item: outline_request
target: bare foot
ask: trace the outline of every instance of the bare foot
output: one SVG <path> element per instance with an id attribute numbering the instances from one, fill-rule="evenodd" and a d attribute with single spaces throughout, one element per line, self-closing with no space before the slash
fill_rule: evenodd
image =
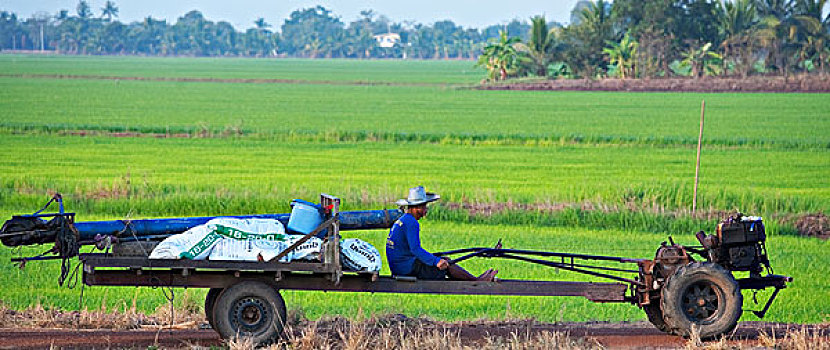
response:
<path id="1" fill-rule="evenodd" d="M 485 281 L 492 282 L 495 278 L 495 277 L 499 270 L 489 269 L 477 278 L 478 281 Z"/>
<path id="2" fill-rule="evenodd" d="M 492 273 L 493 269 L 489 269 L 483 273 L 476 278 L 476 281 L 489 281 L 489 275 Z"/>

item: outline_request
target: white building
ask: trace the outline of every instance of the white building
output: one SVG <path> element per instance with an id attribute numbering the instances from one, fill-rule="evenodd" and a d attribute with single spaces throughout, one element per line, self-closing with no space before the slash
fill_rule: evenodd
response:
<path id="1" fill-rule="evenodd" d="M 384 33 L 386 34 L 381 34 L 373 36 L 376 41 L 378 42 L 378 46 L 385 48 L 391 48 L 400 43 L 401 39 L 400 35 L 396 33 Z"/>

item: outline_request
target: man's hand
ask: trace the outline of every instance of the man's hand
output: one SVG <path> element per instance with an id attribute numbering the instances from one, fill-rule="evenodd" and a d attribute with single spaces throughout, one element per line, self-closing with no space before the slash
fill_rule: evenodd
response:
<path id="1" fill-rule="evenodd" d="M 443 270 L 447 269 L 449 265 L 449 261 L 445 259 L 440 259 L 436 266 L 438 269 Z"/>

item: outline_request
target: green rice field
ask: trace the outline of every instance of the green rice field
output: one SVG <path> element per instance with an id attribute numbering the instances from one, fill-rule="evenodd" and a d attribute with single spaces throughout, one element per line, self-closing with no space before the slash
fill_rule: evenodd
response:
<path id="1" fill-rule="evenodd" d="M 89 57 L 0 55 L 0 220 L 39 209 L 53 192 L 60 192 L 79 221 L 114 219 L 288 212 L 291 198 L 316 199 L 321 191 L 342 197 L 345 210 L 388 208 L 411 187 L 420 183 L 443 198 L 422 224 L 422 238 L 428 251 L 494 244 L 501 237 L 507 247 L 649 258 L 669 234 L 678 242 L 693 243 L 696 230 L 712 231 L 721 214 L 735 210 L 765 217 L 770 237 L 767 244 L 775 272 L 795 277 L 793 285 L 782 292 L 765 320 L 806 324 L 830 320 L 830 261 L 827 240 L 798 236 L 794 223 L 802 215 L 830 212 L 830 94 L 731 94 L 483 91 L 470 88 L 485 75 L 469 61 L 387 61 Z M 632 305 L 599 305 L 577 298 L 398 295 L 285 292 L 287 304 L 313 318 L 335 314 L 348 316 L 393 313 L 449 320 L 530 317 L 545 321 L 642 320 L 645 314 Z M 78 309 L 80 290 L 57 287 L 58 263 L 34 261 L 21 271 L 8 262 L 11 256 L 41 253 L 47 246 L 13 250 L 0 247 L 0 301 L 9 308 L 23 308 L 38 304 L 53 308 Z M 161 291 L 152 289 L 87 287 L 84 292 L 84 308 L 118 310 L 134 305 L 148 313 L 167 303 Z M 592 280 L 562 271 L 497 260 L 482 260 L 465 263 L 474 272 L 496 266 L 504 278 Z M 700 102 L 706 99 L 706 125 L 698 203 L 703 216 L 690 215 Z M 457 204 L 519 206 L 515 209 L 487 216 L 455 209 Z M 385 230 L 348 233 L 384 249 Z M 177 290 L 177 303 L 200 303 L 205 291 Z M 221 81 L 132 80 L 126 78 L 213 78 Z M 285 79 L 293 82 L 272 83 L 237 81 L 232 79 Z M 744 309 L 760 309 L 747 293 Z M 756 319 L 747 311 L 742 320 Z M 757 297 L 765 302 L 768 290 Z"/>
<path id="2" fill-rule="evenodd" d="M 398 83 L 411 84 L 444 84 L 461 85 L 477 83 L 484 77 L 480 69 L 475 68 L 472 61 L 404 61 L 336 59 L 332 60 L 205 58 L 156 58 L 93 56 L 80 58 L 69 56 L 36 56 L 2 55 L 0 59 L 0 75 L 60 75 L 130 77 L 191 78 L 245 79 L 278 79 L 314 82 Z"/>
<path id="3" fill-rule="evenodd" d="M 133 131 L 163 133 L 237 130 L 274 136 L 301 135 L 316 138 L 323 137 L 458 142 L 465 141 L 543 143 L 549 142 L 632 143 L 687 145 L 697 144 L 700 100 L 707 99 L 706 138 L 711 145 L 766 145 L 791 148 L 830 148 L 830 122 L 826 119 L 830 98 L 827 94 L 745 94 L 544 92 L 484 91 L 446 87 L 299 84 L 213 83 L 27 78 L 0 77 L 0 126 L 8 129 Z"/>

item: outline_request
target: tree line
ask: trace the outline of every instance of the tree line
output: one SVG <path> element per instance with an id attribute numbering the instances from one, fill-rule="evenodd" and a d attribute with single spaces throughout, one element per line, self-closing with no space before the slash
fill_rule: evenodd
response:
<path id="1" fill-rule="evenodd" d="M 475 59 L 488 39 L 497 37 L 499 30 L 505 30 L 512 35 L 526 37 L 530 27 L 526 22 L 515 20 L 506 25 L 494 25 L 483 29 L 465 28 L 449 20 L 439 21 L 429 25 L 411 22 L 395 22 L 370 10 L 361 11 L 358 20 L 347 23 L 326 8 L 319 6 L 293 11 L 278 30 L 261 18 L 253 20 L 253 27 L 241 32 L 225 21 L 213 22 L 196 10 L 188 12 L 172 23 L 150 17 L 129 24 L 117 21 L 119 9 L 113 1 L 107 1 L 97 15 L 86 0 L 80 0 L 73 14 L 68 10 L 60 10 L 55 16 L 43 12 L 21 21 L 14 12 L 0 11 L 0 50 L 53 50 L 70 54 L 182 55 L 191 56 L 282 56 L 320 58 L 407 58 L 434 59 Z M 393 47 L 381 48 L 373 36 L 386 33 L 397 33 L 401 38 Z"/>
<path id="2" fill-rule="evenodd" d="M 532 18 L 531 30 L 527 41 L 502 32 L 497 40 L 485 46 L 477 64 L 487 68 L 491 81 L 517 76 L 578 77 L 599 78 L 603 77 L 630 78 L 677 76 L 699 77 L 729 75 L 746 77 L 751 74 L 778 74 L 786 76 L 794 72 L 815 72 L 823 74 L 830 70 L 830 15 L 823 15 L 827 0 L 643 0 L 588 1 L 584 0 L 577 3 L 572 13 L 570 25 L 549 27 L 542 16 Z"/>
<path id="3" fill-rule="evenodd" d="M 150 17 L 131 23 L 118 22 L 118 6 L 109 0 L 98 10 L 92 9 L 86 0 L 80 0 L 74 11 L 60 10 L 54 15 L 41 13 L 22 20 L 10 11 L 0 11 L 0 50 L 50 50 L 72 54 L 180 55 L 195 56 L 277 56 L 323 58 L 375 58 L 476 59 L 493 80 L 525 76 L 560 77 L 616 78 L 769 74 L 787 75 L 796 72 L 827 72 L 830 68 L 830 15 L 824 15 L 826 0 L 582 0 L 572 9 L 570 23 L 566 25 L 548 21 L 542 16 L 532 17 L 529 22 L 514 20 L 506 25 L 492 25 L 483 29 L 465 28 L 449 20 L 426 24 L 411 22 L 395 22 L 370 10 L 362 11 L 359 18 L 348 23 L 322 6 L 295 10 L 278 29 L 259 17 L 250 29 L 238 31 L 227 21 L 212 22 L 196 10 L 184 14 L 173 23 Z M 398 33 L 400 40 L 390 47 L 380 47 L 374 36 L 385 33 Z"/>

